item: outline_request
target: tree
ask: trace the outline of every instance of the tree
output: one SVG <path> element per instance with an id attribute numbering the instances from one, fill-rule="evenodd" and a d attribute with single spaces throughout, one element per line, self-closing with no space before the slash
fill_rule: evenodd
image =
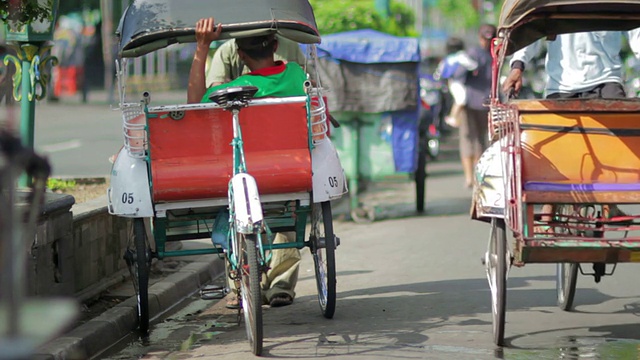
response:
<path id="1" fill-rule="evenodd" d="M 317 24 L 322 35 L 346 31 L 369 28 L 375 30 L 399 36 L 416 36 L 413 26 L 415 21 L 415 16 L 412 9 L 402 3 L 395 1 L 391 1 L 389 18 L 386 18 L 375 9 L 373 1 L 369 0 L 310 0 L 311 5 L 313 6 Z"/>
<path id="2" fill-rule="evenodd" d="M 479 24 L 480 20 L 478 12 L 473 6 L 472 2 L 468 0 L 438 0 L 436 7 L 441 13 L 445 17 L 458 27 L 462 29 L 476 28 Z"/>
<path id="3" fill-rule="evenodd" d="M 37 0 L 0 0 L 0 18 L 4 21 L 14 21 L 18 23 L 29 23 L 34 21 L 43 20 L 51 17 L 51 10 L 53 6 L 53 0 L 47 0 L 43 1 Z"/>

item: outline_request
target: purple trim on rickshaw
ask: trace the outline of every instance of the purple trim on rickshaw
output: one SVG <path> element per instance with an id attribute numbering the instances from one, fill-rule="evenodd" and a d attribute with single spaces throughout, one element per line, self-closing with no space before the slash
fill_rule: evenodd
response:
<path id="1" fill-rule="evenodd" d="M 607 191 L 640 191 L 640 183 L 633 183 L 617 184 L 605 183 L 583 184 L 570 184 L 560 183 L 538 182 L 526 182 L 524 186 L 524 190 L 529 191 Z"/>

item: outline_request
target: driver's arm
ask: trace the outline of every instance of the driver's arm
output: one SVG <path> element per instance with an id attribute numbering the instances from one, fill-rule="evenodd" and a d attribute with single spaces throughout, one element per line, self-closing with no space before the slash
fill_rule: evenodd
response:
<path id="1" fill-rule="evenodd" d="M 515 52 L 510 61 L 511 70 L 507 78 L 503 84 L 502 89 L 503 93 L 508 94 L 512 88 L 516 94 L 522 89 L 522 74 L 527 63 L 539 52 L 539 48 L 543 40 L 539 40 Z"/>
<path id="2" fill-rule="evenodd" d="M 190 70 L 187 97 L 187 103 L 200 103 L 206 91 L 205 82 L 205 70 L 206 62 L 211 42 L 218 39 L 222 29 L 221 24 L 215 25 L 214 18 L 199 19 L 196 25 L 195 35 L 196 39 L 196 49 Z"/>

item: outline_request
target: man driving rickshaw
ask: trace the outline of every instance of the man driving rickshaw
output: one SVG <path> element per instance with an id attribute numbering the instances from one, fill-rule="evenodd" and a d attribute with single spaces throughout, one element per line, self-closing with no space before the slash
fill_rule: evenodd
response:
<path id="1" fill-rule="evenodd" d="M 600 31 L 562 34 L 557 35 L 555 39 L 541 39 L 530 45 L 515 52 L 510 61 L 511 71 L 502 86 L 503 93 L 508 94 L 512 89 L 516 95 L 522 87 L 522 74 L 526 64 L 540 51 L 540 47 L 546 43 L 547 49 L 545 60 L 545 65 L 547 76 L 545 95 L 547 99 L 563 99 L 580 98 L 584 99 L 599 98 L 607 99 L 626 98 L 623 75 L 623 61 L 620 55 L 623 40 L 625 36 L 636 58 L 640 58 L 640 29 L 636 29 L 627 32 L 617 31 Z M 609 204 L 602 206 L 605 218 L 617 218 L 627 216 L 616 204 Z M 549 203 L 542 207 L 541 214 L 553 214 L 553 208 Z M 542 222 L 547 223 L 551 220 L 550 216 L 542 216 Z M 547 225 L 541 232 L 549 232 L 553 230 Z"/>

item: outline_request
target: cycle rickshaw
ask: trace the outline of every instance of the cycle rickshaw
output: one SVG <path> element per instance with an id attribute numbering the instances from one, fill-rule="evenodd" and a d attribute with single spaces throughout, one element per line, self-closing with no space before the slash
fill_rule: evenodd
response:
<path id="1" fill-rule="evenodd" d="M 133 219 L 133 240 L 125 255 L 138 295 L 139 329 L 144 333 L 148 332 L 150 314 L 155 310 L 148 289 L 149 269 L 152 259 L 186 255 L 217 254 L 226 258 L 229 264 L 228 276 L 238 284 L 239 298 L 250 344 L 254 354 L 261 354 L 263 340 L 260 279 L 267 270 L 272 250 L 288 248 L 309 248 L 314 259 L 318 293 L 322 314 L 328 319 L 334 315 L 336 300 L 335 250 L 339 241 L 333 232 L 331 202 L 347 192 L 345 176 L 336 151 L 327 134 L 327 117 L 320 80 L 314 70 L 315 46 L 320 40 L 312 9 L 307 0 L 239 0 L 232 3 L 220 0 L 140 0 L 132 3 L 123 15 L 118 29 L 119 57 L 117 64 L 124 137 L 124 144 L 113 165 L 108 200 L 110 213 Z M 256 87 L 227 88 L 212 94 L 213 103 L 151 106 L 149 91 L 131 102 L 126 95 L 128 61 L 176 43 L 194 42 L 195 24 L 199 18 L 212 16 L 223 25 L 222 39 L 275 34 L 307 45 L 308 62 L 304 65 L 311 78 L 305 83 L 307 96 L 252 99 Z M 223 238 L 222 244 L 212 241 L 212 248 L 168 251 L 166 242 L 215 237 L 216 233 Z M 272 243 L 275 232 L 294 232 L 296 241 L 285 243 Z M 145 230 L 145 218 L 150 220 L 155 247 L 151 246 Z"/>
<path id="2" fill-rule="evenodd" d="M 593 276 L 597 283 L 606 275 L 612 275 L 616 263 L 640 261 L 640 237 L 634 231 L 639 230 L 638 213 L 615 217 L 605 216 L 604 207 L 610 204 L 640 204 L 640 101 L 636 99 L 597 99 L 533 100 L 501 99 L 498 92 L 500 71 L 508 55 L 543 37 L 551 41 L 557 34 L 602 30 L 625 31 L 640 27 L 640 1 L 634 0 L 550 0 L 507 0 L 502 7 L 497 37 L 493 42 L 494 66 L 489 118 L 490 132 L 493 142 L 477 163 L 472 212 L 473 219 L 491 222 L 491 228 L 487 251 L 483 259 L 491 291 L 494 341 L 498 345 L 504 345 L 505 312 L 507 276 L 509 267 L 535 263 L 557 263 L 557 304 L 564 310 L 572 310 L 578 272 Z M 545 215 L 542 205 L 552 205 L 553 210 Z M 513 237 L 512 247 L 507 240 L 510 233 Z"/>

